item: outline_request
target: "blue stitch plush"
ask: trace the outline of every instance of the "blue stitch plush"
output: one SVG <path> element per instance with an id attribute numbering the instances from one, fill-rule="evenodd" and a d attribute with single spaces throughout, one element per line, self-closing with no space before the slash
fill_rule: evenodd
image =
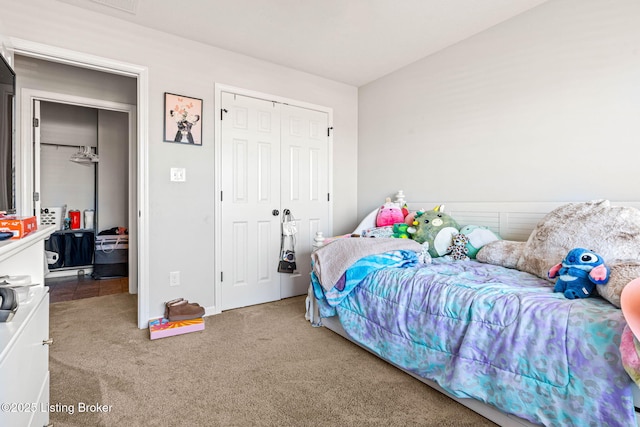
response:
<path id="1" fill-rule="evenodd" d="M 582 298 L 588 297 L 593 293 L 596 284 L 606 284 L 609 279 L 609 269 L 605 264 L 601 256 L 589 250 L 582 248 L 575 248 L 570 250 L 561 263 L 557 264 L 549 270 L 548 277 L 553 278 L 558 277 L 554 288 L 554 292 L 563 292 L 565 297 L 569 299 Z"/>

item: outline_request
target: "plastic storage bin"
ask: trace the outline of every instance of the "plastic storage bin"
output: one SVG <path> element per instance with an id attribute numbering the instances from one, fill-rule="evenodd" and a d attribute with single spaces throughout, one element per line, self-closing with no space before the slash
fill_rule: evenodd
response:
<path id="1" fill-rule="evenodd" d="M 52 225 L 56 226 L 57 230 L 63 230 L 63 222 L 66 212 L 67 205 L 63 205 L 62 207 L 49 207 L 41 208 L 40 213 L 40 224 L 44 226 Z"/>
<path id="2" fill-rule="evenodd" d="M 128 235 L 98 235 L 95 241 L 95 250 L 94 263 L 92 277 L 95 279 L 102 279 L 118 277 L 128 277 Z"/>

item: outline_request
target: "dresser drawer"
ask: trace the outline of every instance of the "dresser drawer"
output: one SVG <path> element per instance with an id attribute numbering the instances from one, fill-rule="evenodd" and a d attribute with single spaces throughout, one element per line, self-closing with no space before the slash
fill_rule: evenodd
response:
<path id="1" fill-rule="evenodd" d="M 45 378 L 44 382 L 42 385 L 38 399 L 38 411 L 34 412 L 29 427 L 41 427 L 49 425 L 49 413 L 46 409 L 49 405 L 49 401 L 50 381 L 49 372 L 47 372 Z"/>
<path id="2" fill-rule="evenodd" d="M 48 339 L 49 331 L 49 296 L 48 291 L 45 287 L 41 294 L 37 295 L 29 304 L 19 306 L 18 311 L 11 322 L 0 325 L 3 338 L 2 358 L 0 362 L 0 375 L 2 375 L 2 387 L 0 387 L 0 426 L 29 426 L 32 419 L 48 421 L 48 413 L 43 415 L 41 403 L 43 398 L 46 403 L 49 397 L 48 380 L 48 366 L 49 348 L 42 342 Z M 45 391 L 43 385 L 47 386 Z"/>

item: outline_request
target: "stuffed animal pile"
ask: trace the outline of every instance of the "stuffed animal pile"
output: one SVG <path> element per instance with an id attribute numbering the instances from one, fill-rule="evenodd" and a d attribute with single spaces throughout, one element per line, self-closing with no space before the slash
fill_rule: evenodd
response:
<path id="1" fill-rule="evenodd" d="M 385 202 L 378 210 L 376 217 L 376 224 L 377 230 L 385 230 L 384 236 L 412 239 L 424 245 L 425 251 L 432 257 L 439 257 L 449 255 L 452 260 L 466 260 L 474 258 L 481 247 L 490 242 L 501 239 L 486 227 L 470 225 L 461 228 L 457 221 L 444 211 L 444 205 L 439 205 L 431 210 L 420 210 L 410 213 L 405 203 L 402 207 L 399 203 L 391 202 L 391 198 L 386 198 Z M 369 233 L 370 236 L 381 236 L 382 234 Z"/>

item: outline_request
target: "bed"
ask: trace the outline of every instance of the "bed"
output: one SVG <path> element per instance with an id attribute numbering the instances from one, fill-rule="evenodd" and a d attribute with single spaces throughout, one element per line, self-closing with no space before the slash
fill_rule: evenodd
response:
<path id="1" fill-rule="evenodd" d="M 318 248 L 311 257 L 322 269 L 314 265 L 307 303 L 307 317 L 313 325 L 329 328 L 500 425 L 635 426 L 638 389 L 621 362 L 619 345 L 626 322 L 615 295 L 607 295 L 615 287 L 597 287 L 602 296 L 571 300 L 553 290 L 553 283 L 543 276 L 561 252 L 587 240 L 595 245 L 606 259 L 624 260 L 624 269 L 617 264 L 610 271 L 617 284 L 640 274 L 640 246 L 635 242 L 623 250 L 616 239 L 598 237 L 599 232 L 611 232 L 608 227 L 581 225 L 580 221 L 594 222 L 584 214 L 586 209 L 632 224 L 610 224 L 640 240 L 640 203 L 599 201 L 582 204 L 548 203 L 449 203 L 445 209 L 461 224 L 476 224 L 491 229 L 503 239 L 480 250 L 477 260 L 457 261 L 438 256 L 429 262 L 420 262 L 414 241 L 402 239 L 341 238 Z M 373 226 L 374 210 L 353 232 L 357 234 Z M 524 267 L 517 262 L 532 249 L 538 249 Z M 434 206 L 438 203 L 422 202 L 409 205 L 415 209 Z M 563 231 L 558 220 L 571 225 L 571 230 Z M 568 217 L 563 209 L 574 210 Z"/>

